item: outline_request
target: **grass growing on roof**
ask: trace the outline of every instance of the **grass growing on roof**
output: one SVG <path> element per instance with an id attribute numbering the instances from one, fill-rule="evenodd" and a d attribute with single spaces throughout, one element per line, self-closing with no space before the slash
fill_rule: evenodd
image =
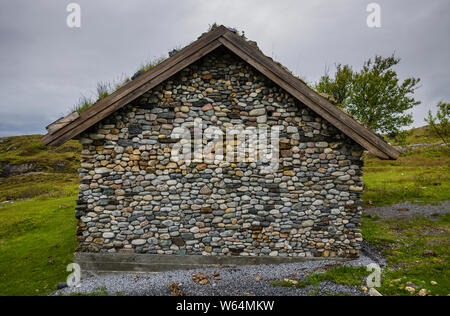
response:
<path id="1" fill-rule="evenodd" d="M 138 72 L 144 73 L 145 72 L 155 67 L 160 64 L 168 58 L 164 57 L 160 56 L 162 57 L 147 60 L 141 64 L 138 70 Z"/>
<path id="2" fill-rule="evenodd" d="M 71 111 L 76 111 L 80 114 L 87 109 L 91 107 L 96 103 L 101 100 L 107 97 L 112 93 L 116 91 L 122 87 L 126 84 L 132 80 L 125 76 L 121 76 L 126 78 L 121 79 L 115 83 L 104 81 L 98 82 L 96 88 L 96 94 L 94 99 L 81 96 L 77 104 L 73 107 Z M 162 63 L 167 58 L 163 57 L 158 58 L 150 59 L 142 63 L 138 69 L 135 75 L 140 75 Z"/>
<path id="3" fill-rule="evenodd" d="M 84 96 L 81 96 L 78 101 L 76 105 L 72 107 L 71 112 L 72 112 L 76 111 L 79 115 L 80 114 L 88 108 L 92 106 L 95 102 L 88 98 Z"/>
<path id="4" fill-rule="evenodd" d="M 101 100 L 105 98 L 110 94 L 111 88 L 111 84 L 107 82 L 98 82 L 97 85 L 96 89 L 97 95 L 97 101 Z"/>

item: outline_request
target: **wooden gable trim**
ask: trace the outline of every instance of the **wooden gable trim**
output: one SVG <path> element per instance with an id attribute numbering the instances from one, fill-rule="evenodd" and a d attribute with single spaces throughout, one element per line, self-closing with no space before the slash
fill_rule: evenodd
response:
<path id="1" fill-rule="evenodd" d="M 225 46 L 255 68 L 307 106 L 316 113 L 340 130 L 374 155 L 382 159 L 397 159 L 400 153 L 379 137 L 372 131 L 368 128 L 362 125 L 349 115 L 342 111 L 326 99 L 310 88 L 303 82 L 281 67 L 264 55 L 256 48 L 252 46 L 237 36 L 231 33 L 227 33 L 218 40 Z"/>
<path id="2" fill-rule="evenodd" d="M 58 146 L 81 133 L 119 109 L 137 98 L 157 85 L 222 45 L 217 39 L 229 30 L 222 26 L 205 35 L 173 56 L 116 91 L 104 99 L 100 100 L 94 105 L 81 113 L 79 118 L 63 127 L 59 130 L 50 134 L 45 135 L 42 140 L 45 145 Z"/>
<path id="3" fill-rule="evenodd" d="M 362 125 L 349 115 L 339 109 L 333 104 L 310 88 L 303 82 L 284 69 L 247 42 L 223 26 L 208 33 L 173 56 L 129 83 L 82 113 L 79 118 L 62 127 L 58 130 L 43 136 L 43 142 L 47 145 L 58 146 L 70 139 L 75 137 L 92 126 L 180 71 L 222 45 L 230 50 L 296 98 L 349 137 L 376 156 L 382 159 L 397 159 L 400 153 L 380 138 L 372 131 Z"/>

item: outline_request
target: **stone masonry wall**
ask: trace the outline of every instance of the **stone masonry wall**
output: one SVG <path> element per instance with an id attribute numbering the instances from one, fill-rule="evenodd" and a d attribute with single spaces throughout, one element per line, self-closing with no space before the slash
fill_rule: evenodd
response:
<path id="1" fill-rule="evenodd" d="M 216 50 L 84 133 L 80 141 L 83 146 L 80 171 L 81 183 L 77 208 L 79 252 L 111 252 L 190 255 L 287 256 L 320 257 L 357 257 L 362 237 L 359 228 L 361 209 L 359 205 L 362 188 L 362 148 L 236 56 L 221 50 Z M 169 138 L 173 128 L 199 117 L 210 126 L 217 126 L 224 130 L 228 126 L 243 124 L 247 126 L 281 126 L 279 170 L 270 174 L 261 174 L 258 162 L 221 163 L 217 164 L 173 162 L 170 158 L 174 140 Z"/>

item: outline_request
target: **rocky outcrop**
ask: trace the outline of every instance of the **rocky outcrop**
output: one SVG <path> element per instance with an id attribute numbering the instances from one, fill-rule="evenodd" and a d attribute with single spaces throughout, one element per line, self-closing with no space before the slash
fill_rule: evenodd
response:
<path id="1" fill-rule="evenodd" d="M 1 166 L 1 177 L 7 177 L 15 175 L 20 175 L 36 171 L 36 165 L 33 161 L 28 163 L 18 164 L 6 164 L 3 166 Z"/>

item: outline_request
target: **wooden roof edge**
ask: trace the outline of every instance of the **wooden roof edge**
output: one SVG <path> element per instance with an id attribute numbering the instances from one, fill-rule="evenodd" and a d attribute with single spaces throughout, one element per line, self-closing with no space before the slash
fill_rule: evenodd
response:
<path id="1" fill-rule="evenodd" d="M 194 54 L 205 46 L 216 40 L 226 32 L 230 32 L 225 26 L 221 25 L 215 29 L 205 34 L 201 35 L 199 39 L 190 44 L 172 56 L 163 61 L 162 63 L 147 71 L 140 76 L 126 84 L 105 98 L 100 100 L 90 107 L 83 111 L 77 119 L 63 126 L 58 130 L 56 130 L 43 136 L 42 140 L 45 145 L 58 146 L 71 138 L 64 137 L 76 124 L 80 124 L 97 114 L 137 89 L 166 69 L 167 67 L 180 62 L 185 58 Z"/>
<path id="2" fill-rule="evenodd" d="M 68 124 L 74 121 L 79 118 L 79 112 L 75 111 L 69 114 L 54 121 L 46 126 L 45 128 L 49 134 L 52 134 L 59 129 Z"/>
<path id="3" fill-rule="evenodd" d="M 47 145 L 57 146 L 78 135 L 85 130 L 114 111 L 125 105 L 123 100 L 129 100 L 128 95 L 133 95 L 133 100 L 144 93 L 143 88 L 150 87 L 147 83 L 159 77 L 164 77 L 164 73 L 170 73 L 179 65 L 184 65 L 183 60 L 188 59 L 191 63 L 203 57 L 205 53 L 216 48 L 222 44 L 242 58 L 283 88 L 292 94 L 308 107 L 376 156 L 382 159 L 397 159 L 401 154 L 371 130 L 360 123 L 350 115 L 339 109 L 327 99 L 312 89 L 304 82 L 266 56 L 258 49 L 221 24 L 218 28 L 203 35 L 198 39 L 177 53 L 97 103 L 85 111 L 76 119 L 43 137 L 42 141 Z M 198 54 L 199 50 L 204 53 Z M 87 126 L 81 127 L 82 123 Z"/>
<path id="4" fill-rule="evenodd" d="M 345 111 L 341 108 L 340 107 L 336 107 L 337 109 L 346 115 L 353 120 L 363 128 L 370 132 L 371 133 L 376 137 L 383 143 L 388 146 L 387 148 L 389 149 L 390 153 L 389 155 L 390 159 L 395 160 L 400 156 L 400 152 L 393 146 L 386 141 L 382 136 L 373 131 L 370 127 L 366 126 L 362 123 L 356 119 L 350 114 Z M 328 100 L 328 101 L 333 104 L 332 101 L 331 101 L 326 98 L 324 99 Z"/>
<path id="5" fill-rule="evenodd" d="M 234 34 L 226 33 L 223 37 L 219 39 L 226 47 L 238 54 L 242 58 L 255 66 L 255 63 L 259 63 L 262 68 L 255 67 L 278 85 L 282 82 L 290 86 L 294 89 L 302 93 L 305 98 L 299 99 L 319 115 L 328 114 L 337 120 L 341 121 L 353 131 L 353 133 L 348 131 L 350 130 L 334 125 L 348 136 L 364 146 L 370 152 L 382 159 L 397 159 L 400 154 L 398 151 L 381 138 L 369 128 L 364 126 L 349 114 L 343 111 L 326 98 L 322 96 L 311 88 L 302 80 L 298 78 L 270 58 L 266 56 L 257 48 L 249 44 L 244 40 Z M 320 106 L 321 113 L 311 107 L 312 103 Z M 364 141 L 355 137 L 355 133 L 360 137 L 364 138 Z M 367 142 L 375 148 L 367 148 Z M 239 54 L 237 50 L 241 50 L 243 54 Z M 267 72 L 273 74 L 271 77 Z"/>

